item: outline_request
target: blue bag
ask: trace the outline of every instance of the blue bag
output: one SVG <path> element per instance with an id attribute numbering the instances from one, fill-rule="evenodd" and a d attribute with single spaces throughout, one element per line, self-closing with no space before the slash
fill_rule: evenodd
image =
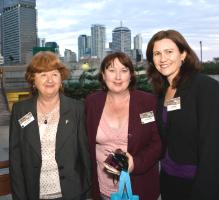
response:
<path id="1" fill-rule="evenodd" d="M 133 195 L 132 192 L 131 184 L 130 179 L 129 173 L 124 171 L 121 171 L 119 182 L 119 186 L 118 191 L 117 193 L 113 193 L 110 195 L 110 199 L 113 200 L 139 200 L 139 196 L 137 195 Z"/>

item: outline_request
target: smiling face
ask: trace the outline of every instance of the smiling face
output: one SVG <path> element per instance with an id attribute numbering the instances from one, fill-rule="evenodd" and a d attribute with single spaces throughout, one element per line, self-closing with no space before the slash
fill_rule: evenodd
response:
<path id="1" fill-rule="evenodd" d="M 130 82 L 131 76 L 129 68 L 128 68 L 121 63 L 118 58 L 115 58 L 109 67 L 105 69 L 106 70 L 102 73 L 103 79 L 104 80 L 107 87 L 110 92 L 118 93 L 122 93 L 128 90 L 128 87 Z"/>
<path id="2" fill-rule="evenodd" d="M 38 91 L 39 95 L 46 97 L 53 97 L 59 94 L 59 90 L 61 86 L 61 76 L 59 71 L 57 70 L 52 70 L 52 71 L 37 73 L 36 74 L 35 72 L 34 83 Z"/>
<path id="3" fill-rule="evenodd" d="M 166 76 L 169 83 L 171 85 L 173 80 L 179 72 L 180 70 L 180 68 L 186 56 L 186 52 L 180 53 L 179 49 L 175 43 L 172 40 L 168 39 L 161 39 L 163 40 L 159 40 L 154 43 L 153 54 L 153 61 L 156 68 L 163 76 Z"/>

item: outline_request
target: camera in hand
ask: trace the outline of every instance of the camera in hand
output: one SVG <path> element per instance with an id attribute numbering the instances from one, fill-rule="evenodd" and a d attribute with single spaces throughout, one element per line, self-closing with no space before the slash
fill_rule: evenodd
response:
<path id="1" fill-rule="evenodd" d="M 104 166 L 106 167 L 107 171 L 113 174 L 119 175 L 122 170 L 127 171 L 128 169 L 128 157 L 127 157 L 125 152 L 124 152 L 120 149 L 116 149 L 115 152 L 109 154 L 105 161 L 104 162 Z"/>

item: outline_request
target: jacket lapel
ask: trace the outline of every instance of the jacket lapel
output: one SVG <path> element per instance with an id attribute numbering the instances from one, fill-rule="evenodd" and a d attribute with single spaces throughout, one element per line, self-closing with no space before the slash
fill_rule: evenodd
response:
<path id="1" fill-rule="evenodd" d="M 106 100 L 107 96 L 107 92 L 103 91 L 102 91 L 99 96 L 97 101 L 93 102 L 94 104 L 95 102 L 95 110 L 96 108 L 95 115 L 96 115 L 95 118 L 96 118 L 95 123 L 97 123 L 93 126 L 97 129 L 95 129 L 95 134 L 93 136 L 93 141 L 96 141 L 97 130 L 99 126 L 100 120 L 102 115 Z"/>
<path id="2" fill-rule="evenodd" d="M 73 130 L 70 130 L 69 132 L 68 128 L 70 124 L 71 123 L 75 123 L 76 119 L 75 121 L 72 116 L 74 116 L 75 115 L 70 115 L 68 114 L 74 110 L 75 109 L 69 108 L 69 106 L 73 106 L 73 104 L 69 104 L 67 99 L 68 98 L 61 94 L 60 95 L 60 117 L 57 130 L 56 141 L 56 152 L 58 152 L 61 148 L 63 145 L 65 141 L 70 133 L 71 135 Z M 76 124 L 75 125 L 76 127 Z"/>
<path id="3" fill-rule="evenodd" d="M 27 104 L 28 112 L 31 112 L 34 118 L 34 121 L 28 125 L 26 132 L 26 137 L 29 143 L 40 157 L 41 157 L 41 147 L 40 143 L 39 130 L 37 117 L 36 106 L 37 100 L 37 96 L 34 96 L 30 101 L 30 105 L 28 106 Z"/>
<path id="4" fill-rule="evenodd" d="M 137 124 L 137 120 L 139 120 L 135 117 L 134 113 L 135 115 L 137 107 L 138 101 L 139 100 L 135 98 L 135 90 L 130 90 L 130 94 L 129 111 L 128 132 L 128 151 L 133 148 L 132 147 L 133 142 L 132 138 L 135 133 L 135 125 Z"/>

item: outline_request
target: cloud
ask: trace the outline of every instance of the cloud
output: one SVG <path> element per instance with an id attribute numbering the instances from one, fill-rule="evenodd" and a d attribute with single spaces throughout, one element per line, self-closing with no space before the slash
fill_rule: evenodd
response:
<path id="1" fill-rule="evenodd" d="M 186 0 L 182 1 L 168 0 L 147 1 L 143 0 L 99 0 L 95 1 L 87 0 L 63 0 L 37 0 L 38 16 L 38 32 L 39 37 L 44 37 L 48 41 L 55 41 L 59 44 L 62 55 L 65 48 L 71 49 L 77 52 L 77 39 L 80 34 L 85 34 L 90 35 L 90 28 L 92 24 L 102 24 L 106 26 L 107 42 L 111 41 L 112 35 L 112 30 L 116 27 L 120 26 L 120 21 L 122 21 L 124 26 L 128 27 L 132 32 L 132 38 L 138 33 L 141 33 L 143 38 L 143 46 L 146 48 L 147 43 L 154 33 L 162 29 L 175 29 L 181 32 L 191 44 L 191 45 L 199 54 L 199 41 L 203 41 L 203 58 L 207 60 L 213 57 L 219 56 L 219 42 L 218 38 L 219 30 L 219 16 L 218 12 L 219 8 L 219 2 L 216 0 Z M 144 48 L 142 52 L 146 52 Z"/>
<path id="2" fill-rule="evenodd" d="M 193 5 L 194 1 L 190 0 L 182 0 L 184 1 L 180 1 L 179 4 L 180 5 L 190 6 Z"/>
<path id="3" fill-rule="evenodd" d="M 92 10 L 90 11 L 96 10 L 94 11 L 102 9 L 104 6 L 106 2 L 107 1 L 101 1 L 99 2 L 88 2 L 81 5 L 82 9 L 86 9 L 86 11 Z"/>

